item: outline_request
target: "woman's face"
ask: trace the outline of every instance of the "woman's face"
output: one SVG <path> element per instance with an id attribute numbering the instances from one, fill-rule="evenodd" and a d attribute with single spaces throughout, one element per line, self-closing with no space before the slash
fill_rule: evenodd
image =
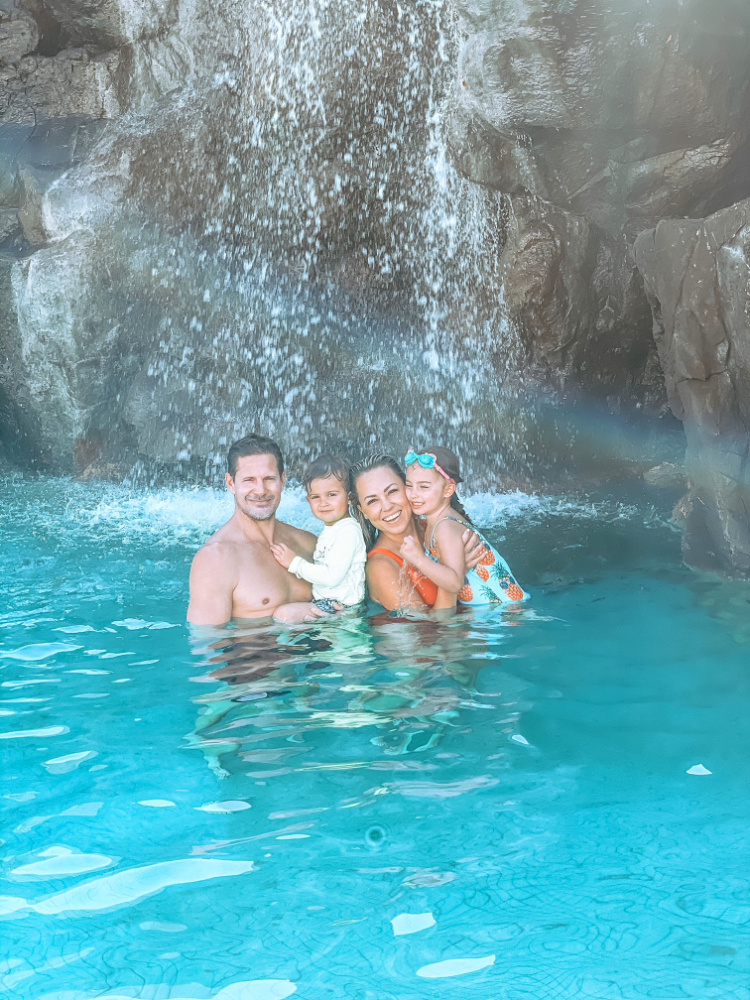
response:
<path id="1" fill-rule="evenodd" d="M 390 468 L 382 466 L 361 474 L 355 484 L 361 510 L 376 529 L 388 534 L 403 534 L 411 527 L 413 512 L 406 494 L 404 483 Z"/>

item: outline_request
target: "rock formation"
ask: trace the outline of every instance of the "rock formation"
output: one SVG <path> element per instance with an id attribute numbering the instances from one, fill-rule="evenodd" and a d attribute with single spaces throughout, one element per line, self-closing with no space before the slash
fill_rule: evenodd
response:
<path id="1" fill-rule="evenodd" d="M 483 0 L 458 0 L 466 34 L 446 133 L 452 157 L 464 175 L 507 196 L 508 237 L 501 262 L 506 302 L 523 335 L 531 361 L 557 386 L 658 402 L 660 369 L 665 372 L 670 403 L 687 430 L 690 492 L 694 502 L 685 542 L 686 559 L 705 565 L 707 545 L 697 542 L 698 525 L 706 529 L 714 552 L 712 567 L 731 572 L 748 573 L 747 424 L 748 335 L 743 242 L 746 209 L 739 205 L 700 223 L 664 220 L 706 216 L 750 195 L 750 62 L 747 58 L 750 10 L 733 0 L 716 3 L 620 0 L 604 5 L 586 0 L 568 3 L 528 0 L 512 4 Z M 658 334 L 652 338 L 651 300 Z"/>
<path id="2" fill-rule="evenodd" d="M 441 395 L 437 433 L 456 434 L 462 421 L 494 441 L 520 432 L 520 416 L 500 402 L 479 420 L 473 410 L 487 407 L 472 388 L 510 363 L 517 341 L 505 321 L 496 255 L 500 198 L 461 179 L 446 165 L 437 133 L 437 111 L 454 66 L 440 5 L 348 0 L 196 2 L 26 0 L 6 22 L 29 28 L 7 57 L 15 75 L 8 85 L 8 107 L 22 104 L 15 81 L 23 59 L 48 69 L 78 52 L 85 64 L 109 67 L 104 100 L 48 109 L 38 101 L 33 110 L 42 125 L 27 124 L 7 158 L 7 255 L 16 255 L 4 301 L 9 312 L 4 406 L 14 441 L 21 427 L 32 458 L 46 468 L 79 471 L 88 463 L 136 460 L 204 474 L 220 461 L 228 438 L 258 423 L 279 434 L 292 451 L 372 439 L 373 426 L 405 448 Z M 61 140 L 54 164 L 31 159 L 28 146 L 42 128 L 54 127 Z"/>
<path id="3" fill-rule="evenodd" d="M 0 19 L 0 447 L 45 469 L 91 473 L 115 462 L 211 474 L 229 437 L 259 423 L 280 436 L 291 452 L 374 440 L 376 429 L 398 449 L 425 433 L 467 445 L 468 455 L 500 452 L 521 465 L 547 446 L 512 394 L 521 385 L 550 388 L 553 397 L 593 395 L 617 407 L 661 408 L 667 396 L 686 428 L 691 513 L 685 558 L 733 572 L 747 573 L 746 435 L 747 331 L 737 297 L 745 250 L 742 200 L 750 195 L 750 65 L 746 57 L 750 12 L 739 0 L 615 0 L 457 0 L 406 5 L 386 0 L 90 0 L 19 0 Z"/>
<path id="4" fill-rule="evenodd" d="M 750 576 L 750 198 L 702 220 L 666 220 L 639 236 L 635 246 L 636 258 L 654 307 L 656 338 L 663 363 L 671 407 L 684 423 L 687 439 L 686 468 L 689 481 L 689 501 L 684 548 L 687 561 L 701 568 Z"/>

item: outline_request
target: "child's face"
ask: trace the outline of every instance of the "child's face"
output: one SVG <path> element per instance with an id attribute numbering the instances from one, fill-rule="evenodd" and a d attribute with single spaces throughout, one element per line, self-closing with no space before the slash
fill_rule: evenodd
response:
<path id="1" fill-rule="evenodd" d="M 349 503 L 347 491 L 345 485 L 342 481 L 332 475 L 327 477 L 315 479 L 311 482 L 307 498 L 314 516 L 328 525 L 335 523 L 348 515 Z"/>
<path id="2" fill-rule="evenodd" d="M 453 491 L 446 479 L 433 469 L 425 469 L 416 463 L 406 469 L 406 492 L 415 515 L 429 516 L 442 508 Z"/>

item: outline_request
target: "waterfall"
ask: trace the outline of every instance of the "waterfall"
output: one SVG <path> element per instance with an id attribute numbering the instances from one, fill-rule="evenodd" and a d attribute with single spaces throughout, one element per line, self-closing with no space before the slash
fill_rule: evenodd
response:
<path id="1" fill-rule="evenodd" d="M 294 464 L 311 452 L 330 448 L 356 454 L 376 445 L 396 452 L 434 438 L 460 449 L 470 465 L 476 454 L 510 449 L 523 419 L 504 390 L 519 367 L 520 344 L 505 316 L 498 265 L 503 229 L 501 196 L 460 178 L 447 161 L 441 128 L 445 98 L 453 84 L 461 35 L 448 0 L 421 0 L 405 5 L 389 0 L 259 0 L 215 7 L 193 0 L 167 34 L 134 47 L 130 60 L 131 108 L 108 128 L 84 161 L 54 181 L 43 200 L 47 245 L 16 264 L 13 280 L 24 360 L 31 380 L 46 393 L 34 427 L 40 455 L 61 465 L 137 461 L 140 468 L 212 477 L 220 470 L 226 446 L 234 437 L 256 429 L 279 437 Z"/>

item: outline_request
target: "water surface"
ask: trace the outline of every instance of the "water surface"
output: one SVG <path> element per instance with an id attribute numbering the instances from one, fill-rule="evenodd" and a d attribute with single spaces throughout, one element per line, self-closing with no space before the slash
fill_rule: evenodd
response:
<path id="1" fill-rule="evenodd" d="M 679 538 L 668 525 L 669 501 L 629 489 L 598 497 L 477 496 L 468 505 L 534 598 L 523 612 L 462 615 L 447 624 L 405 622 L 382 616 L 309 628 L 191 636 L 183 623 L 188 565 L 196 547 L 227 513 L 226 497 L 211 490 L 143 492 L 57 480 L 17 478 L 2 486 L 2 551 L 0 555 L 0 793 L 2 856 L 0 983 L 9 997 L 263 1000 L 284 997 L 402 1000 L 407 997 L 739 999 L 750 998 L 749 788 L 750 624 L 747 590 L 698 579 L 680 567 Z M 299 492 L 289 491 L 284 510 L 298 524 L 313 526 Z"/>

